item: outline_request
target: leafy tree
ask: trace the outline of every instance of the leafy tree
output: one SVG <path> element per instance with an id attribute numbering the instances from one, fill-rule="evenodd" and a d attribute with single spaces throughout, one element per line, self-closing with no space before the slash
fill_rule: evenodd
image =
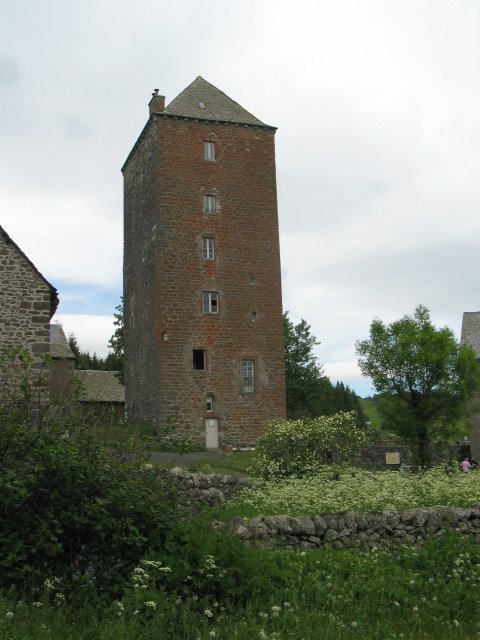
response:
<path id="1" fill-rule="evenodd" d="M 122 384 L 124 384 L 124 320 L 123 297 L 120 304 L 116 308 L 116 312 L 114 313 L 115 321 L 114 319 L 115 330 L 109 341 L 108 346 L 113 350 L 113 354 L 108 354 L 113 356 L 116 365 L 115 369 L 119 372 L 117 376 Z"/>
<path id="2" fill-rule="evenodd" d="M 473 350 L 465 345 L 458 345 L 450 328 L 437 328 L 431 323 L 429 310 L 420 304 L 412 316 L 407 315 L 387 326 L 378 318 L 373 320 L 370 329 L 370 339 L 356 342 L 356 348 L 362 373 L 372 379 L 374 387 L 382 396 L 381 409 L 393 429 L 416 446 L 420 463 L 426 467 L 429 463 L 429 444 L 434 436 L 451 437 L 460 418 L 466 414 L 468 401 L 479 384 L 479 367 Z"/>
<path id="3" fill-rule="evenodd" d="M 283 314 L 285 346 L 285 366 L 287 415 L 289 419 L 304 416 L 312 417 L 318 414 L 319 391 L 325 386 L 325 377 L 322 370 L 317 363 L 317 359 L 313 354 L 313 348 L 319 343 L 310 331 L 310 326 L 303 319 L 295 326 L 288 317 L 288 311 Z"/>
<path id="4" fill-rule="evenodd" d="M 288 311 L 283 315 L 284 325 L 286 390 L 287 416 L 290 420 L 302 417 L 315 417 L 323 415 L 331 415 L 343 411 L 356 411 L 360 427 L 366 426 L 366 418 L 360 406 L 359 399 L 349 387 L 340 382 L 334 387 L 326 376 L 313 353 L 313 349 L 319 342 L 311 333 L 311 326 L 303 319 L 295 326 L 288 317 Z"/>

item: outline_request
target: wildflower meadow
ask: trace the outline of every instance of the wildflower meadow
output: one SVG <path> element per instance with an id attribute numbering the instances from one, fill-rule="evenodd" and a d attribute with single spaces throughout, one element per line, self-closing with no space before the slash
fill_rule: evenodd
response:
<path id="1" fill-rule="evenodd" d="M 445 506 L 454 506 L 465 507 L 480 503 L 480 472 L 465 474 L 459 471 L 447 474 L 442 466 L 423 471 L 413 472 L 372 471 L 346 465 L 321 465 L 314 474 L 300 478 L 282 478 L 269 481 L 258 481 L 255 488 L 245 490 L 229 507 L 229 514 L 249 516 L 284 514 L 294 516 L 351 511 L 365 512 L 370 511 L 397 510 L 416 507 Z"/>

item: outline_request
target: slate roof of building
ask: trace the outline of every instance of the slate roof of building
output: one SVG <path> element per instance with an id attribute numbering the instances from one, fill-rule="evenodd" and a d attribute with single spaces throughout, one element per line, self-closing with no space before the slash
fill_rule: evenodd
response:
<path id="1" fill-rule="evenodd" d="M 59 301 L 58 292 L 56 288 L 52 286 L 40 272 L 33 263 L 28 257 L 12 239 L 7 233 L 4 228 L 0 225 L 0 233 L 4 238 L 5 242 L 12 245 L 29 265 L 32 269 L 45 283 L 49 287 L 50 291 L 51 303 L 51 315 L 52 317 L 58 307 Z"/>
<path id="2" fill-rule="evenodd" d="M 67 359 L 75 359 L 75 356 L 70 347 L 62 327 L 59 323 L 52 323 L 50 326 L 50 351 L 49 355 L 54 358 Z"/>
<path id="3" fill-rule="evenodd" d="M 91 402 L 106 402 L 125 403 L 125 388 L 120 382 L 113 371 L 85 370 L 75 370 L 75 380 L 80 381 L 82 384 L 80 395 L 80 400 Z"/>
<path id="4" fill-rule="evenodd" d="M 250 113 L 220 90 L 200 76 L 199 76 L 175 98 L 170 103 L 165 109 L 164 113 L 168 115 L 180 116 L 200 119 L 253 125 L 268 126 Z"/>
<path id="5" fill-rule="evenodd" d="M 464 312 L 463 317 L 461 335 L 461 342 L 470 345 L 476 353 L 478 358 L 480 358 L 480 311 L 476 312 Z"/>

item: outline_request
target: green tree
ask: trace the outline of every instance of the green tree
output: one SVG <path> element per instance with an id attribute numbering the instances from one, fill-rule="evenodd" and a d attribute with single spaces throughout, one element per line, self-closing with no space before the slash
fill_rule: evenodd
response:
<path id="1" fill-rule="evenodd" d="M 91 356 L 89 351 L 82 351 L 74 334 L 70 333 L 68 337 L 68 343 L 75 357 L 75 368 L 81 370 L 99 370 L 114 371 L 118 372 L 117 376 L 122 384 L 124 383 L 123 367 L 124 355 L 123 304 L 123 298 L 121 302 L 116 308 L 114 324 L 116 328 L 108 343 L 109 348 L 113 350 L 104 358 L 99 358 L 95 352 Z"/>
<path id="2" fill-rule="evenodd" d="M 313 353 L 313 348 L 320 342 L 311 334 L 310 327 L 304 319 L 295 326 L 288 317 L 288 311 L 283 314 L 285 346 L 285 365 L 287 418 L 296 418 L 304 416 L 312 417 L 318 415 L 319 395 L 321 388 L 326 386 L 322 368 L 317 364 L 317 360 Z"/>
<path id="3" fill-rule="evenodd" d="M 286 390 L 287 418 L 294 419 L 305 417 L 315 417 L 325 415 L 332 415 L 338 412 L 354 410 L 357 414 L 359 426 L 366 426 L 366 420 L 356 395 L 349 387 L 340 382 L 334 387 L 326 376 L 313 353 L 314 347 L 320 343 L 311 333 L 311 328 L 303 318 L 296 326 L 291 322 L 286 311 L 283 315 L 284 324 L 285 356 Z"/>
<path id="4" fill-rule="evenodd" d="M 114 368 L 110 364 L 108 357 L 105 359 L 99 358 L 95 352 L 91 355 L 89 351 L 82 351 L 74 334 L 70 333 L 68 337 L 68 343 L 75 357 L 75 368 L 79 370 L 111 370 Z"/>
<path id="5" fill-rule="evenodd" d="M 356 346 L 360 369 L 365 376 L 370 377 L 376 390 L 382 395 L 381 410 L 394 430 L 416 447 L 420 464 L 427 466 L 430 462 L 429 445 L 433 437 L 451 437 L 461 418 L 466 415 L 468 401 L 479 384 L 479 367 L 473 350 L 465 345 L 458 345 L 450 328 L 437 328 L 431 323 L 429 310 L 420 304 L 412 316 L 407 315 L 387 326 L 379 319 L 374 319 L 371 325 L 369 340 L 357 341 Z"/>
<path id="6" fill-rule="evenodd" d="M 108 354 L 107 359 L 112 355 L 112 360 L 115 365 L 115 369 L 118 373 L 117 376 L 122 384 L 124 384 L 124 319 L 123 296 L 119 305 L 115 309 L 114 318 L 115 316 L 114 324 L 115 330 L 108 343 L 109 348 L 113 350 L 113 354 Z"/>

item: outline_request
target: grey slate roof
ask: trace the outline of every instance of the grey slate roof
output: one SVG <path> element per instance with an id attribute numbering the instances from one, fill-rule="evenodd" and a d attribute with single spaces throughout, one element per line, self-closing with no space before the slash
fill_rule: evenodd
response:
<path id="1" fill-rule="evenodd" d="M 461 335 L 461 343 L 470 345 L 474 350 L 478 358 L 480 358 L 480 311 L 476 312 L 464 312 L 463 317 Z"/>
<path id="2" fill-rule="evenodd" d="M 54 323 L 50 325 L 50 356 L 54 358 L 69 359 L 75 359 L 75 356 L 70 347 L 62 327 L 60 324 Z"/>
<path id="3" fill-rule="evenodd" d="M 170 115 L 188 117 L 206 120 L 222 121 L 243 124 L 269 126 L 262 122 L 225 94 L 200 76 L 199 76 L 178 95 L 166 108 L 164 113 Z"/>
<path id="4" fill-rule="evenodd" d="M 75 370 L 75 380 L 81 382 L 82 386 L 80 394 L 80 400 L 90 402 L 100 402 L 121 403 L 125 403 L 125 388 L 120 382 L 113 371 L 85 370 Z"/>

